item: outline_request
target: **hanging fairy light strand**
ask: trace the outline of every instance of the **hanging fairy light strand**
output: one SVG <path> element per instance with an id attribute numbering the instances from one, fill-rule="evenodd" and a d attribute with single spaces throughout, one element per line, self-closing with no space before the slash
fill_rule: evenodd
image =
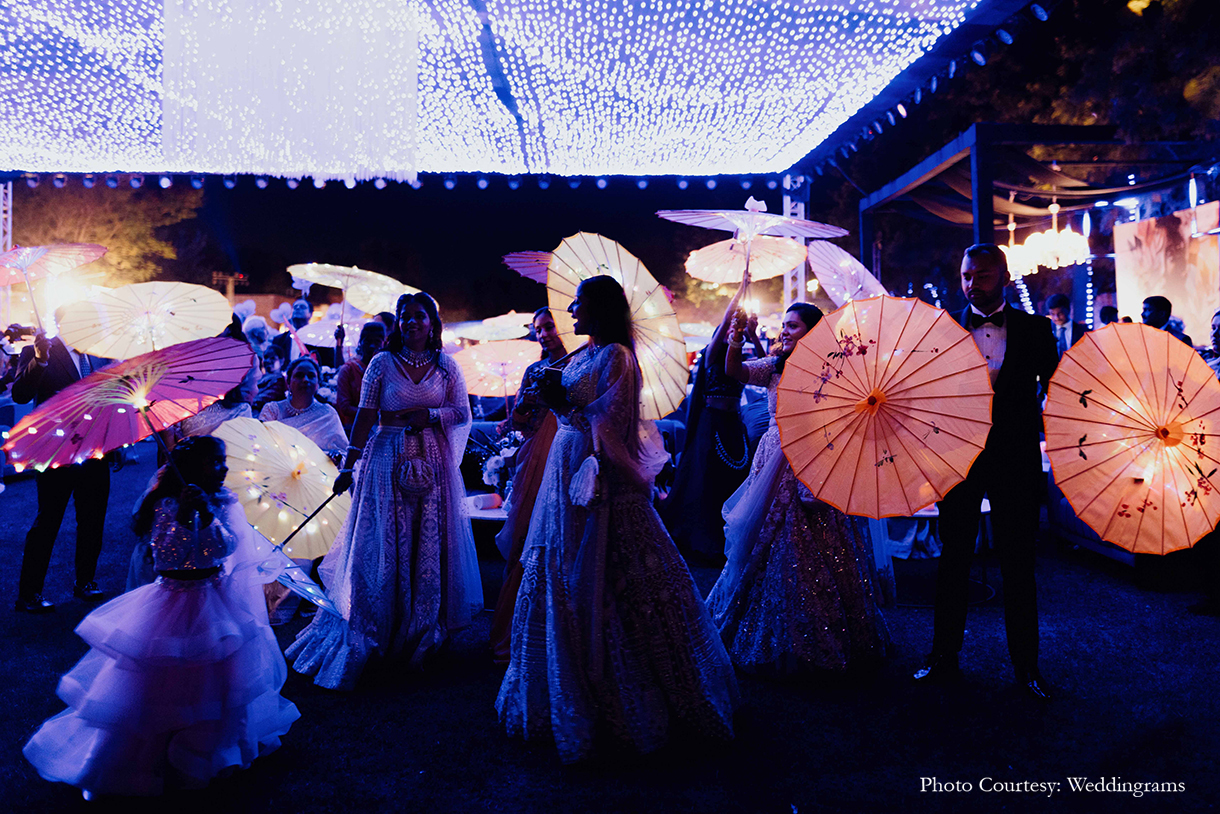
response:
<path id="1" fill-rule="evenodd" d="M 302 0 L 282 4 L 250 0 L 16 0 L 0 7 L 3 65 L 0 75 L 0 168 L 33 172 L 228 173 L 344 181 L 383 178 L 414 181 L 418 172 L 553 173 L 559 175 L 713 175 L 779 171 L 795 163 L 965 20 L 980 0 L 843 0 L 836 2 L 725 0 Z"/>

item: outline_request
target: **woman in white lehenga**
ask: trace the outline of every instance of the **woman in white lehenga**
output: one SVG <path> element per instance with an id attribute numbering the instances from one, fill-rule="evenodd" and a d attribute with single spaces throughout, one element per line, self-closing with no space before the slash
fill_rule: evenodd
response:
<path id="1" fill-rule="evenodd" d="M 885 654 L 887 638 L 873 586 L 871 550 L 863 523 L 816 499 L 795 476 L 782 450 L 776 419 L 777 389 L 785 361 L 799 340 L 822 318 L 822 312 L 812 304 L 794 303 L 785 314 L 777 355 L 742 363 L 744 319 L 736 318 L 726 357 L 726 374 L 747 384 L 767 386 L 770 425 L 760 442 L 748 477 L 723 506 L 727 562 L 706 602 L 735 665 L 748 670 L 788 673 L 814 669 L 841 672 L 853 665 L 875 663 Z"/>
<path id="2" fill-rule="evenodd" d="M 652 425 L 639 422 L 640 373 L 633 349 L 630 310 L 620 284 L 603 275 L 583 281 L 572 304 L 576 333 L 590 335 L 591 343 L 574 355 L 562 374 L 563 393 L 547 395 L 563 415 L 550 451 L 522 557 L 524 571 L 513 618 L 510 663 L 495 706 L 509 733 L 532 738 L 552 737 L 565 763 L 588 756 L 598 734 L 608 734 L 645 753 L 660 746 L 678 722 L 704 735 L 730 737 L 737 687 L 731 664 L 686 566 L 651 504 L 651 481 L 666 459 Z"/>
<path id="3" fill-rule="evenodd" d="M 459 366 L 441 351 L 441 322 L 432 297 L 421 293 L 403 295 L 398 302 L 398 327 L 389 340 L 388 350 L 375 355 L 364 375 L 359 408 L 345 464 L 334 489 L 343 492 L 356 480 L 351 512 L 319 571 L 330 596 L 343 617 L 320 613 L 287 650 L 296 671 L 313 676 L 316 684 L 333 689 L 352 689 L 370 655 L 405 654 L 414 667 L 483 609 L 482 587 L 470 523 L 461 503 L 464 493 L 459 467 L 471 423 L 467 390 Z"/>

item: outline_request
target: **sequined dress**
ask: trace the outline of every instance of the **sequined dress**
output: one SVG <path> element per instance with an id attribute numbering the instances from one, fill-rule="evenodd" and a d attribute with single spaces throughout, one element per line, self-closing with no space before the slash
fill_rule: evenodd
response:
<path id="1" fill-rule="evenodd" d="M 551 364 L 547 358 L 531 364 L 525 372 L 513 412 L 514 416 L 525 416 L 525 423 L 514 422 L 515 428 L 521 431 L 525 439 L 516 453 L 516 462 L 504 525 L 496 537 L 496 544 L 506 562 L 505 575 L 496 604 L 489 637 L 494 661 L 505 665 L 509 658 L 513 612 L 522 572 L 520 560 L 545 468 L 550 447 L 558 428 L 556 417 L 541 399 L 541 388 L 544 372 Z"/>
<path id="2" fill-rule="evenodd" d="M 159 576 L 155 582 L 128 592 L 92 611 L 75 630 L 92 648 L 59 682 L 58 694 L 69 708 L 44 723 L 25 746 L 24 755 L 45 779 L 71 784 L 94 794 L 155 795 L 170 787 L 203 787 L 214 777 L 249 765 L 255 758 L 275 750 L 299 714 L 295 706 L 280 695 L 288 670 L 267 618 L 261 584 L 275 575 L 264 568 L 271 550 L 250 528 L 234 495 L 223 489 L 219 501 L 213 500 L 214 522 L 197 533 L 176 522 L 177 502 L 166 497 L 156 505 L 151 547 L 157 571 L 177 574 L 219 567 L 219 573 L 198 580 Z"/>
<path id="3" fill-rule="evenodd" d="M 435 410 L 439 421 L 416 433 L 383 422 L 371 432 L 357 468 L 351 512 L 319 571 L 328 594 L 343 616 L 319 612 L 286 651 L 296 671 L 313 676 L 316 684 L 333 689 L 352 689 L 370 655 L 389 656 L 403 654 L 416 666 L 456 631 L 468 625 L 485 605 L 470 521 L 461 504 L 465 494 L 458 468 L 471 422 L 466 386 L 459 366 L 444 354 L 418 384 L 409 378 L 396 355 L 383 351 L 372 359 L 363 379 L 360 406 L 388 413 L 423 408 Z"/>
<path id="4" fill-rule="evenodd" d="M 514 611 L 510 662 L 495 705 L 509 733 L 532 739 L 552 737 L 565 763 L 586 757 L 594 747 L 595 735 L 604 734 L 646 753 L 662 745 L 677 722 L 705 735 L 730 737 L 737 687 L 732 667 L 685 565 L 652 507 L 650 482 L 658 468 L 655 442 L 647 451 L 631 439 L 638 432 L 638 369 L 633 355 L 619 344 L 578 352 L 564 370 L 562 381 L 574 409 L 562 419 L 551 449 L 523 554 L 523 576 Z M 587 507 L 574 504 L 570 490 L 574 475 L 594 450 L 595 436 L 601 452 L 601 496 Z"/>
<path id="5" fill-rule="evenodd" d="M 872 552 L 863 523 L 816 499 L 794 475 L 782 451 L 775 416 L 779 375 L 775 370 L 775 357 L 744 362 L 750 384 L 767 386 L 770 426 L 760 441 L 749 476 L 724 506 L 727 563 L 706 602 L 734 663 L 744 669 L 789 673 L 811 668 L 842 672 L 855 663 L 878 661 L 885 653 L 887 636 L 871 578 Z"/>

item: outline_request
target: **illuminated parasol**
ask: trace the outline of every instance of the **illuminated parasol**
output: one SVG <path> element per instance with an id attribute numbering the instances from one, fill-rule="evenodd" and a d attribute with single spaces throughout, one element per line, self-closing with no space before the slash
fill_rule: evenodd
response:
<path id="1" fill-rule="evenodd" d="M 717 242 L 694 251 L 687 257 L 684 270 L 692 277 L 704 281 L 721 284 L 740 283 L 748 261 L 752 281 L 768 279 L 781 275 L 803 264 L 806 258 L 805 247 L 797 241 L 789 238 L 764 236 L 755 238 L 750 242 L 736 238 Z"/>
<path id="2" fill-rule="evenodd" d="M 97 260 L 107 252 L 107 248 L 96 244 L 54 244 L 44 246 L 16 247 L 0 255 L 0 285 L 10 285 L 23 281 L 28 289 L 31 280 L 64 272 Z M 31 291 L 30 303 L 39 329 L 44 329 Z"/>
<path id="3" fill-rule="evenodd" d="M 350 509 L 351 499 L 349 492 L 332 499 L 332 487 L 339 471 L 316 444 L 298 430 L 280 422 L 263 422 L 250 418 L 234 418 L 223 423 L 213 434 L 226 442 L 229 472 L 225 483 L 238 497 L 252 526 L 274 544 L 280 544 L 319 508 L 326 506 L 284 550 L 293 558 L 312 559 L 328 553 Z"/>
<path id="4" fill-rule="evenodd" d="M 1086 335 L 1064 354 L 1051 381 L 1044 413 L 1047 452 L 1056 482 L 1079 517 L 1105 540 L 1136 553 L 1163 554 L 1188 547 L 1214 528 L 1220 515 L 1220 399 L 1220 383 L 1206 362 L 1191 348 L 1164 331 L 1140 324 L 1114 324 Z"/>
<path id="5" fill-rule="evenodd" d="M 207 287 L 177 282 L 157 281 L 95 291 L 90 297 L 63 307 L 59 321 L 60 338 L 79 352 L 111 359 L 126 359 L 188 341 L 217 335 L 228 326 L 232 318 L 232 310 L 225 296 Z"/>
<path id="6" fill-rule="evenodd" d="M 970 334 L 947 313 L 917 300 L 885 296 L 853 301 L 823 318 L 799 343 L 787 360 L 778 391 L 777 419 L 783 449 L 796 475 L 816 497 L 849 514 L 871 517 L 908 516 L 938 500 L 965 477 L 985 443 L 991 426 L 991 389 L 986 364 Z"/>
<path id="7" fill-rule="evenodd" d="M 245 341 L 215 337 L 191 341 L 115 363 L 69 385 L 23 418 L 12 429 L 3 447 L 17 471 L 30 467 L 41 469 L 78 463 L 142 439 L 199 412 L 241 382 L 250 369 L 254 355 Z"/>
<path id="8" fill-rule="evenodd" d="M 453 359 L 460 365 L 470 396 L 503 396 L 507 402 L 509 395 L 518 392 L 526 369 L 540 358 L 542 348 L 535 342 L 520 339 L 484 343 L 461 350 L 453 355 Z"/>
<path id="9" fill-rule="evenodd" d="M 294 279 L 341 289 L 344 293 L 345 302 L 353 292 L 360 303 L 352 302 L 366 313 L 374 314 L 383 311 L 394 312 L 398 296 L 409 291 L 416 292 L 393 278 L 357 267 L 315 263 L 291 265 L 287 270 Z M 341 319 L 340 323 L 346 331 L 346 320 Z M 392 298 L 389 307 L 381 307 Z"/>
<path id="10" fill-rule="evenodd" d="M 887 291 L 862 263 L 840 247 L 824 241 L 811 241 L 806 249 L 810 268 L 831 301 L 837 308 L 852 300 L 886 295 Z"/>
<path id="11" fill-rule="evenodd" d="M 689 374 L 683 334 L 666 291 L 637 258 L 616 242 L 595 233 L 580 232 L 564 240 L 552 254 L 547 281 L 548 299 L 558 332 L 566 347 L 573 347 L 574 323 L 567 310 L 581 281 L 597 275 L 610 275 L 623 286 L 630 306 L 635 330 L 636 353 L 642 373 L 641 402 L 641 418 L 647 420 L 660 418 L 674 411 L 685 396 Z"/>
<path id="12" fill-rule="evenodd" d="M 454 326 L 453 331 L 456 336 L 467 339 L 482 342 L 496 342 L 521 338 L 528 335 L 533 317 L 532 313 L 520 313 L 511 310 L 509 313 L 486 319 L 477 323 Z"/>

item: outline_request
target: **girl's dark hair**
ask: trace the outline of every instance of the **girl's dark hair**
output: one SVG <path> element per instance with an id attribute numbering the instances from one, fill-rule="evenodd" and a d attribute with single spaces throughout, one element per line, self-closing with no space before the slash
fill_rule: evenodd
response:
<path id="1" fill-rule="evenodd" d="M 164 497 L 178 499 L 185 485 L 178 475 L 179 470 L 188 481 L 198 477 L 199 469 L 215 455 L 226 453 L 224 440 L 208 435 L 187 437 L 176 444 L 169 454 L 174 466 L 166 465 L 157 472 L 157 482 L 144 496 L 133 517 L 133 531 L 138 536 L 148 535 L 152 528 L 156 503 Z"/>
<path id="2" fill-rule="evenodd" d="M 392 352 L 397 353 L 402 351 L 405 346 L 405 340 L 401 332 L 400 322 L 402 313 L 408 304 L 417 304 L 424 309 L 429 318 L 431 329 L 425 349 L 440 353 L 442 346 L 442 323 L 436 302 L 431 296 L 424 292 L 402 294 L 397 302 L 395 315 L 394 328 L 388 339 L 387 348 Z"/>
<path id="3" fill-rule="evenodd" d="M 422 307 L 428 316 L 431 326 L 431 330 L 424 348 L 433 353 L 434 361 L 444 377 L 448 378 L 450 374 L 448 367 L 444 362 L 446 356 L 442 352 L 443 342 L 442 337 L 443 325 L 436 302 L 430 295 L 424 292 L 402 294 L 399 298 L 396 305 L 394 329 L 387 339 L 386 349 L 391 353 L 398 354 L 405 348 L 405 340 L 401 332 L 401 316 L 407 305 L 416 304 Z"/>
<path id="4" fill-rule="evenodd" d="M 634 353 L 634 333 L 630 306 L 622 286 L 613 278 L 607 275 L 600 275 L 585 279 L 578 287 L 578 294 L 592 324 L 588 333 L 604 342 L 622 344 Z"/>
<path id="5" fill-rule="evenodd" d="M 804 302 L 794 302 L 785 311 L 795 313 L 808 330 L 812 330 L 815 325 L 821 320 L 824 315 L 820 308 L 812 304 Z M 776 372 L 782 374 L 788 354 L 781 353 L 778 357 L 776 365 Z"/>
<path id="6" fill-rule="evenodd" d="M 289 364 L 285 372 L 285 379 L 290 383 L 294 370 L 303 364 L 308 364 L 314 367 L 316 375 L 320 383 L 321 375 L 320 364 L 311 356 L 301 356 Z"/>
<path id="7" fill-rule="evenodd" d="M 544 316 L 554 320 L 552 312 L 549 306 L 545 306 L 536 310 L 531 321 L 531 329 L 533 332 L 533 339 L 541 345 L 541 341 L 537 335 L 536 327 L 536 323 L 539 318 Z M 545 360 L 549 358 L 549 354 L 545 347 L 542 347 L 540 359 Z"/>

